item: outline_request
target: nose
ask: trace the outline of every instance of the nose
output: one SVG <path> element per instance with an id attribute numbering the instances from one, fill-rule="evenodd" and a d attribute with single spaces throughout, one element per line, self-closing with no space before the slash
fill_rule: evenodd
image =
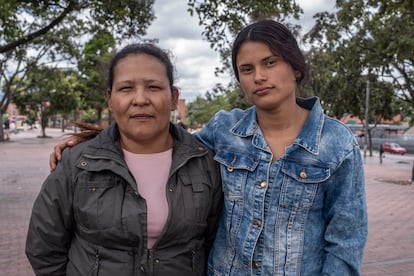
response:
<path id="1" fill-rule="evenodd" d="M 265 69 L 258 67 L 256 67 L 255 70 L 254 75 L 254 79 L 255 83 L 260 83 L 266 80 L 267 79 L 267 75 L 266 74 Z"/>
<path id="2" fill-rule="evenodd" d="M 132 102 L 133 105 L 144 105 L 149 104 L 150 101 L 148 95 L 144 89 L 137 88 L 134 93 L 133 95 Z"/>

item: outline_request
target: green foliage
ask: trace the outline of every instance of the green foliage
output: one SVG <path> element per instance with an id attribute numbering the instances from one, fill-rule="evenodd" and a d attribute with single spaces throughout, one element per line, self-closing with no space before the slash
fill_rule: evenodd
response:
<path id="1" fill-rule="evenodd" d="M 245 26 L 250 23 L 259 19 L 272 18 L 284 23 L 297 35 L 301 26 L 291 24 L 291 19 L 298 19 L 300 15 L 304 12 L 295 1 L 283 0 L 261 0 L 257 1 L 243 0 L 231 0 L 227 1 L 217 0 L 202 1 L 188 0 L 188 10 L 192 16 L 195 14 L 199 17 L 199 25 L 204 27 L 203 35 L 210 44 L 211 48 L 220 54 L 222 66 L 216 68 L 216 75 L 231 71 L 231 46 L 235 35 Z M 201 125 L 205 123 L 219 110 L 230 110 L 234 108 L 240 108 L 244 109 L 252 105 L 245 98 L 243 92 L 237 83 L 231 83 L 227 88 L 219 85 L 212 90 L 214 94 L 208 93 L 205 98 L 199 97 L 193 102 L 188 105 L 187 112 L 190 124 Z"/>
<path id="2" fill-rule="evenodd" d="M 59 31 L 72 32 L 74 35 L 71 41 L 75 42 L 78 37 L 84 34 L 93 34 L 100 30 L 104 30 L 113 34 L 117 39 L 121 40 L 127 38 L 143 35 L 154 18 L 152 7 L 154 1 L 149 0 L 145 1 L 128 0 L 120 1 L 104 0 L 106 1 L 88 0 L 74 1 L 70 0 L 56 1 L 9 1 L 1 0 L 0 5 L 2 12 L 2 16 L 0 16 L 0 31 L 1 35 L 0 53 L 5 53 L 23 45 L 33 43 L 34 40 L 47 34 L 58 36 Z"/>
<path id="3" fill-rule="evenodd" d="M 239 85 L 240 84 L 235 84 L 235 86 L 225 94 L 225 99 L 226 97 L 228 104 L 229 102 L 229 110 L 236 108 L 245 109 L 249 108 L 252 104 L 247 100 L 243 91 Z"/>
<path id="4" fill-rule="evenodd" d="M 97 110 L 91 109 L 87 109 L 89 110 L 83 110 L 80 115 L 80 118 L 82 122 L 84 122 L 94 124 L 96 123 L 98 119 L 98 115 L 96 111 Z"/>
<path id="5" fill-rule="evenodd" d="M 107 106 L 106 100 L 107 78 L 107 74 L 109 63 L 115 47 L 115 40 L 109 32 L 100 31 L 86 43 L 83 53 L 78 65 L 78 68 L 82 77 L 81 80 L 82 92 L 81 96 L 83 104 L 82 109 L 91 109 L 96 111 L 94 123 L 95 122 L 100 125 L 103 111 Z"/>
<path id="6" fill-rule="evenodd" d="M 16 81 L 29 83 L 31 79 L 27 79 L 27 72 L 33 68 L 47 66 L 54 68 L 61 61 L 73 68 L 77 61 L 82 58 L 83 48 L 83 42 L 91 37 L 103 37 L 104 42 L 96 42 L 97 46 L 102 46 L 111 41 L 114 46 L 114 40 L 121 41 L 126 38 L 143 36 L 154 17 L 152 6 L 154 1 L 149 0 L 143 1 L 129 0 L 117 1 L 107 0 L 103 1 L 91 0 L 71 1 L 73 0 L 53 1 L 38 0 L 34 1 L 10 1 L 0 0 L 0 82 L 5 88 L 5 95 L 0 101 L 0 113 L 4 113 L 9 103 L 22 88 L 18 85 Z M 89 70 L 92 79 L 100 81 L 99 73 L 93 73 Z M 15 89 L 10 89 L 13 82 Z M 91 88 L 96 91 L 96 85 Z"/>
<path id="7" fill-rule="evenodd" d="M 191 126 L 201 126 L 207 123 L 215 113 L 221 110 L 225 110 L 229 111 L 235 108 L 246 109 L 252 105 L 245 99 L 244 94 L 240 87 L 237 85 L 226 93 L 219 95 L 216 93 L 207 93 L 205 97 L 197 97 L 195 101 L 188 104 L 187 109 L 187 118 Z"/>
<path id="8" fill-rule="evenodd" d="M 311 43 L 312 47 L 307 56 L 310 66 L 310 87 L 316 95 L 320 96 L 331 115 L 339 117 L 348 112 L 364 119 L 365 105 L 365 100 L 368 78 L 370 85 L 370 100 L 369 120 L 377 122 L 380 117 L 389 118 L 400 111 L 397 105 L 403 100 L 410 104 L 404 107 L 414 109 L 414 60 L 413 56 L 414 42 L 414 1 L 370 1 L 337 0 L 336 5 L 337 10 L 333 13 L 324 12 L 315 15 L 316 23 L 312 29 L 305 37 L 305 41 Z M 407 115 L 413 112 L 407 110 Z"/>
<path id="9" fill-rule="evenodd" d="M 233 39 L 236 33 L 240 31 L 245 25 L 259 19 L 269 18 L 273 18 L 291 27 L 292 31 L 296 32 L 301 28 L 298 25 L 294 26 L 288 20 L 293 18 L 298 19 L 300 14 L 304 12 L 295 1 L 285 0 L 258 0 L 254 1 L 248 0 L 214 0 L 204 1 L 188 0 L 188 10 L 191 15 L 197 14 L 199 21 L 199 25 L 204 27 L 203 35 L 210 44 L 211 48 L 220 53 L 222 64 L 222 68 L 216 68 L 216 75 L 230 69 L 230 63 L 229 58 Z"/>
<path id="10" fill-rule="evenodd" d="M 198 96 L 195 101 L 188 104 L 187 109 L 187 119 L 191 127 L 198 127 L 208 122 L 213 115 L 220 110 L 229 110 L 230 107 L 225 96 L 221 95 L 218 96 L 207 93 L 206 98 Z"/>
<path id="11" fill-rule="evenodd" d="M 46 126 L 47 119 L 51 116 L 57 114 L 61 114 L 66 115 L 77 108 L 79 100 L 79 94 L 76 90 L 76 75 L 71 71 L 63 71 L 59 69 L 48 67 L 33 67 L 27 74 L 28 80 L 23 83 L 19 83 L 19 87 L 14 87 L 13 89 L 19 92 L 14 94 L 14 100 L 21 114 L 25 114 L 32 118 L 37 113 L 41 118 L 41 122 L 43 133 Z M 23 84 L 25 89 L 19 89 Z M 49 107 L 46 102 L 50 103 Z"/>

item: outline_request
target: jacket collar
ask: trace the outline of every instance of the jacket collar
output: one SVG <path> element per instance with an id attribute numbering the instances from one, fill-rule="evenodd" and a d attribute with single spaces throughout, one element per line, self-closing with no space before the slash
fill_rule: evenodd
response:
<path id="1" fill-rule="evenodd" d="M 188 131 L 176 125 L 177 124 L 170 123 L 169 130 L 174 140 L 174 146 L 173 144 L 174 151 L 178 148 L 185 151 L 187 155 L 188 154 L 199 154 L 201 147 L 205 153 L 207 149 L 204 145 L 194 138 L 192 136 Z M 118 152 L 122 152 L 119 140 L 120 137 L 118 125 L 114 123 L 102 131 L 103 133 L 97 136 L 99 138 L 98 145 L 103 148 L 113 151 Z"/>
<path id="2" fill-rule="evenodd" d="M 186 130 L 181 127 L 174 124 L 170 123 L 170 132 L 174 138 L 173 151 L 173 164 L 172 168 L 173 170 L 180 166 L 192 157 L 205 155 L 208 151 L 207 147 L 196 139 Z"/>
<path id="3" fill-rule="evenodd" d="M 296 98 L 297 104 L 306 109 L 310 110 L 309 115 L 300 133 L 293 143 L 302 147 L 306 150 L 315 155 L 319 153 L 319 147 L 324 121 L 324 115 L 318 97 L 311 97 L 309 98 Z M 259 132 L 258 129 L 260 128 L 257 122 L 256 106 L 252 106 L 246 110 L 241 119 L 231 128 L 230 132 L 237 136 L 243 137 L 254 136 Z M 257 140 L 254 137 L 253 140 Z"/>
<path id="4" fill-rule="evenodd" d="M 169 130 L 174 139 L 173 150 L 173 163 L 181 163 L 186 161 L 190 156 L 197 156 L 206 154 L 208 150 L 206 146 L 197 140 L 186 130 L 176 125 L 177 124 L 170 123 Z M 119 131 L 118 127 L 116 123 L 113 124 L 102 131 L 104 132 L 97 136 L 98 140 L 96 146 L 102 149 L 112 152 L 120 158 L 122 158 L 122 149 L 119 140 Z"/>
<path id="5" fill-rule="evenodd" d="M 298 136 L 293 143 L 302 147 L 311 153 L 316 155 L 319 154 L 319 150 L 322 131 L 324 124 L 324 115 L 319 99 L 316 97 L 311 97 L 305 99 L 301 98 L 297 98 L 298 105 L 306 109 L 310 110 L 309 115 L 301 131 Z"/>

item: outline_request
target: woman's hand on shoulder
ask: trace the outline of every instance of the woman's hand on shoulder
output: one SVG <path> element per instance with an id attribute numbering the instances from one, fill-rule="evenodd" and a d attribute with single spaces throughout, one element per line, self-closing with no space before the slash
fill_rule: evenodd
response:
<path id="1" fill-rule="evenodd" d="M 53 172 L 56 168 L 57 164 L 61 159 L 63 150 L 67 147 L 71 147 L 84 141 L 85 139 L 81 137 L 75 136 L 73 136 L 59 143 L 54 147 L 54 151 L 50 154 L 49 164 L 50 168 L 50 171 Z"/>

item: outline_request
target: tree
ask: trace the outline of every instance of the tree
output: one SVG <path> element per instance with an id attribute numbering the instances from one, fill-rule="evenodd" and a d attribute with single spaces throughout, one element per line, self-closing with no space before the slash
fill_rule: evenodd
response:
<path id="1" fill-rule="evenodd" d="M 27 72 L 42 60 L 50 47 L 49 45 L 44 45 L 43 47 L 39 47 L 36 53 L 29 55 L 28 50 L 24 47 L 22 47 L 6 54 L 0 60 L 0 78 L 1 88 L 4 93 L 0 100 L 0 133 L 3 134 L 3 126 L 2 122 L 3 114 L 5 114 L 8 106 L 11 101 L 13 95 L 22 91 L 25 91 L 28 82 L 26 78 Z M 8 64 L 12 61 L 12 64 Z"/>
<path id="2" fill-rule="evenodd" d="M 414 62 L 412 50 L 414 46 L 414 10 L 413 1 L 390 1 L 386 0 L 376 1 L 369 0 L 365 1 L 337 0 L 336 5 L 337 10 L 333 13 L 323 12 L 315 15 L 316 23 L 312 30 L 305 36 L 305 40 L 313 45 L 308 55 L 311 66 L 310 74 L 311 78 L 311 87 L 314 93 L 320 96 L 327 110 L 337 117 L 341 117 L 346 112 L 365 119 L 365 126 L 373 122 L 378 123 L 379 119 L 390 118 L 401 110 L 396 110 L 396 103 L 403 99 L 410 103 L 412 110 L 414 106 L 414 70 Z M 369 141 L 369 148 L 372 156 L 372 147 L 370 129 L 366 127 L 365 134 Z"/>
<path id="3" fill-rule="evenodd" d="M 154 18 L 152 7 L 154 2 L 150 0 L 142 1 L 132 0 L 116 1 L 108 0 L 104 1 L 90 0 L 77 0 L 50 1 L 38 0 L 9 1 L 0 0 L 2 12 L 4 15 L 0 17 L 0 29 L 2 34 L 0 42 L 0 53 L 6 53 L 23 45 L 32 43 L 36 40 L 49 33 L 57 33 L 65 29 L 77 30 L 76 35 L 73 40 L 77 39 L 83 34 L 92 34 L 100 30 L 105 30 L 113 34 L 119 39 L 128 38 L 132 36 L 142 36 Z"/>
<path id="4" fill-rule="evenodd" d="M 56 114 L 69 114 L 71 111 L 76 109 L 79 103 L 79 93 L 75 89 L 77 84 L 76 75 L 70 71 L 65 72 L 57 68 L 43 67 L 37 67 L 27 73 L 30 78 L 30 82 L 25 85 L 26 89 L 19 92 L 15 96 L 15 101 L 20 113 L 29 115 L 35 113 L 37 113 L 41 123 L 42 133 L 43 138 L 47 137 L 46 133 L 46 129 L 49 117 Z"/>
<path id="5" fill-rule="evenodd" d="M 128 0 L 122 1 L 73 0 L 53 1 L 36 0 L 32 1 L 10 1 L 0 0 L 0 6 L 2 13 L 0 17 L 0 83 L 2 87 L 9 87 L 17 76 L 20 81 L 24 81 L 25 71 L 32 66 L 40 66 L 38 57 L 42 56 L 42 64 L 48 64 L 53 67 L 58 63 L 63 60 L 67 63 L 71 62 L 75 65 L 83 46 L 83 41 L 94 35 L 103 31 L 111 33 L 118 42 L 125 38 L 142 36 L 154 18 L 152 7 L 154 1 L 149 0 L 145 1 Z M 4 95 L 0 101 L 0 114 L 4 113 L 13 98 L 15 91 L 9 89 L 5 91 Z M 14 72 L 11 68 L 17 68 Z M 18 86 L 13 86 L 18 90 Z"/>
<path id="6" fill-rule="evenodd" d="M 91 109 L 97 111 L 97 118 L 96 123 L 100 126 L 103 110 L 107 107 L 106 100 L 106 92 L 108 80 L 107 79 L 107 72 L 110 60 L 114 53 L 115 45 L 115 41 L 112 35 L 107 32 L 101 31 L 94 35 L 86 44 L 83 51 L 82 56 L 79 62 L 78 67 L 81 76 L 82 86 L 83 87 L 81 96 L 83 104 L 82 109 Z"/>
<path id="7" fill-rule="evenodd" d="M 208 122 L 215 113 L 221 110 L 231 110 L 230 104 L 229 104 L 225 95 L 218 95 L 207 93 L 205 98 L 198 96 L 195 101 L 188 104 L 187 111 L 187 118 L 191 127 L 199 127 Z"/>
<path id="8" fill-rule="evenodd" d="M 230 106 L 229 110 L 236 108 L 245 109 L 249 108 L 252 105 L 246 98 L 243 91 L 238 83 L 233 85 L 233 88 L 228 91 L 225 95 L 226 99 Z"/>
<path id="9" fill-rule="evenodd" d="M 0 57 L 23 48 L 29 50 L 35 45 L 50 45 L 47 56 L 50 63 L 56 64 L 56 59 L 64 54 L 66 60 L 76 62 L 81 58 L 85 60 L 83 43 L 104 33 L 112 35 L 115 41 L 119 42 L 126 38 L 139 37 L 144 34 L 147 28 L 154 18 L 152 7 L 154 2 L 150 0 L 101 1 L 93 0 L 80 0 L 46 1 L 42 0 L 30 1 L 8 1 L 0 0 L 0 5 L 4 14 L 0 19 Z M 221 0 L 198 1 L 188 0 L 188 10 L 191 15 L 198 14 L 199 22 L 205 28 L 203 34 L 213 49 L 219 52 L 222 58 L 223 67 L 216 69 L 217 74 L 229 69 L 229 64 L 230 43 L 237 32 L 249 22 L 262 18 L 273 18 L 291 26 L 292 31 L 297 32 L 300 27 L 289 24 L 291 18 L 297 19 L 303 11 L 295 1 L 285 0 L 261 0 L 257 1 Z M 88 95 L 84 98 L 97 99 L 96 104 L 102 103 L 102 99 L 98 98 L 95 93 L 102 89 L 93 84 L 102 79 L 99 72 L 99 67 L 105 63 L 106 56 L 102 55 L 89 67 L 83 67 L 82 76 L 90 81 L 82 84 Z M 215 90 L 221 92 L 219 85 Z M 93 66 L 98 70 L 93 73 Z M 10 101 L 13 95 L 8 95 Z M 10 58 L 9 62 L 17 59 Z"/>
<path id="10" fill-rule="evenodd" d="M 337 0 L 336 5 L 337 10 L 333 13 L 323 12 L 315 15 L 316 23 L 310 32 L 305 36 L 305 40 L 311 44 L 312 48 L 308 55 L 311 66 L 311 85 L 314 93 L 321 96 L 324 101 L 329 104 L 335 115 L 339 116 L 347 109 L 356 115 L 362 115 L 365 108 L 365 84 L 368 79 L 375 89 L 371 95 L 370 102 L 374 113 L 381 112 L 383 117 L 389 117 L 393 111 L 393 103 L 400 99 L 407 101 L 414 109 L 414 58 L 413 54 L 414 44 L 414 1 L 390 1 L 386 0 L 376 1 L 369 0 L 365 1 Z M 385 99 L 390 99 L 390 92 L 396 99 L 385 101 Z"/>
<path id="11" fill-rule="evenodd" d="M 231 69 L 230 60 L 231 46 L 234 36 L 247 24 L 259 19 L 268 18 L 273 18 L 289 26 L 294 33 L 298 34 L 300 26 L 289 23 L 292 18 L 297 19 L 304 12 L 295 1 L 285 0 L 259 0 L 255 1 L 237 0 L 214 0 L 204 1 L 188 0 L 188 10 L 192 16 L 196 13 L 199 19 L 199 25 L 204 26 L 203 35 L 210 44 L 211 48 L 220 54 L 222 64 L 222 68 L 216 68 L 216 74 L 220 74 Z"/>
<path id="12" fill-rule="evenodd" d="M 236 34 L 244 27 L 248 24 L 259 19 L 268 18 L 272 18 L 284 23 L 298 36 L 300 26 L 289 23 L 292 18 L 297 19 L 303 11 L 295 1 L 283 0 L 268 0 L 248 1 L 230 0 L 226 1 L 218 0 L 202 1 L 188 0 L 188 10 L 192 16 L 195 14 L 199 17 L 199 25 L 204 26 L 203 35 L 210 44 L 211 48 L 220 54 L 222 66 L 217 68 L 215 72 L 216 75 L 231 71 L 231 63 L 230 59 L 232 42 Z M 245 98 L 243 92 L 237 82 L 230 82 L 227 86 L 217 85 L 213 88 L 212 93 L 208 92 L 204 98 L 199 96 L 196 100 L 188 105 L 187 109 L 188 119 L 190 124 L 199 126 L 206 123 L 218 110 L 229 110 L 235 108 L 246 108 L 252 105 Z"/>

